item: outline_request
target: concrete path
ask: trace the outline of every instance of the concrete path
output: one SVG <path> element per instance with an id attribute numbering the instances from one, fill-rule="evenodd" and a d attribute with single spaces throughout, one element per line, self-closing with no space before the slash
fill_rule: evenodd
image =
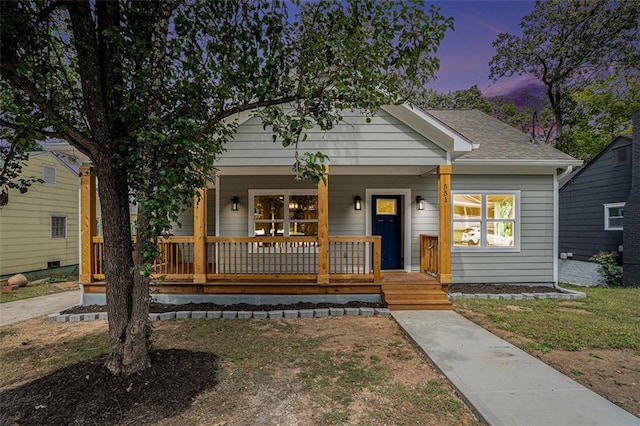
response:
<path id="1" fill-rule="evenodd" d="M 640 418 L 636 417 L 528 354 L 452 311 L 394 311 L 392 315 L 409 336 L 427 355 L 465 398 L 490 425 L 547 426 L 564 425 L 640 425 Z"/>
<path id="2" fill-rule="evenodd" d="M 80 290 L 73 290 L 59 293 L 0 304 L 0 326 L 7 325 L 44 315 L 60 311 L 80 303 Z"/>

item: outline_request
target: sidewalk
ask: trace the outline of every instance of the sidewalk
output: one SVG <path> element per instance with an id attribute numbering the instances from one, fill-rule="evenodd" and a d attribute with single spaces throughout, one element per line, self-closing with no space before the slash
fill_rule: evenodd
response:
<path id="1" fill-rule="evenodd" d="M 60 311 L 80 303 L 80 290 L 73 290 L 59 293 L 0 304 L 0 326 L 4 326 L 36 317 Z"/>
<path id="2" fill-rule="evenodd" d="M 640 419 L 634 416 L 537 359 L 452 311 L 392 311 L 392 315 L 408 335 L 426 354 L 479 414 L 492 426 L 505 425 L 531 426 L 538 425 L 550 426 L 561 425 L 640 425 Z"/>

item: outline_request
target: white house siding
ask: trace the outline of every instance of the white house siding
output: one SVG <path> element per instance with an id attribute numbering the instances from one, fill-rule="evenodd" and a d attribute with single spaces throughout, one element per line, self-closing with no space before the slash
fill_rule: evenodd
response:
<path id="1" fill-rule="evenodd" d="M 554 175 L 452 175 L 452 189 L 456 191 L 499 191 L 520 190 L 521 221 L 520 225 L 521 239 L 519 252 L 493 252 L 489 251 L 474 253 L 469 251 L 459 252 L 453 251 L 451 258 L 452 279 L 454 283 L 543 283 L 548 284 L 553 282 L 553 183 Z"/>
<path id="2" fill-rule="evenodd" d="M 367 122 L 367 117 L 356 112 L 345 111 L 344 122 L 337 125 L 331 130 L 326 132 L 316 127 L 307 132 L 307 140 L 300 143 L 300 152 L 320 152 L 329 156 L 331 165 L 406 166 L 418 166 L 434 164 L 444 164 L 446 160 L 446 151 L 384 111 L 380 111 Z M 225 151 L 215 165 L 219 167 L 232 166 L 291 166 L 294 161 L 294 150 L 290 148 L 283 148 L 280 141 L 273 143 L 272 132 L 268 127 L 265 131 L 259 118 L 253 117 L 240 126 L 232 141 L 227 144 Z"/>
<path id="3" fill-rule="evenodd" d="M 42 178 L 44 164 L 56 168 L 56 183 L 52 185 L 34 183 L 27 193 L 21 194 L 16 190 L 9 190 L 9 203 L 0 210 L 0 275 L 2 275 L 46 269 L 48 262 L 60 261 L 61 266 L 79 264 L 79 227 L 78 216 L 79 176 L 50 153 L 33 155 L 23 169 L 22 176 Z M 50 233 L 51 215 L 67 217 L 67 231 L 66 238 L 52 239 Z"/>

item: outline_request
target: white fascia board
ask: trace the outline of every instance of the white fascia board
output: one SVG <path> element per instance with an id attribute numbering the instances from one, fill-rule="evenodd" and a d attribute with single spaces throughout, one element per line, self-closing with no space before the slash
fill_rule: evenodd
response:
<path id="1" fill-rule="evenodd" d="M 418 108 L 405 103 L 400 105 L 391 105 L 383 106 L 382 109 L 400 120 L 423 136 L 442 148 L 448 152 L 471 152 L 474 148 L 474 143 L 461 135 L 432 116 Z"/>
<path id="2" fill-rule="evenodd" d="M 55 143 L 44 143 L 40 145 L 44 151 L 57 153 L 70 157 L 78 159 L 82 163 L 90 163 L 90 158 L 67 142 L 57 142 Z"/>

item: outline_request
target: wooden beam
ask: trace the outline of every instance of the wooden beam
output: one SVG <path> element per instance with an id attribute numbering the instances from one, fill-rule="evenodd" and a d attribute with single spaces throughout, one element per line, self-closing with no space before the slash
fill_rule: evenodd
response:
<path id="1" fill-rule="evenodd" d="M 93 167 L 83 165 L 80 169 L 81 191 L 81 272 L 79 281 L 83 284 L 91 283 L 94 279 L 94 272 L 93 268 L 94 262 L 93 238 L 96 232 L 96 179 Z"/>
<path id="2" fill-rule="evenodd" d="M 373 246 L 374 247 L 373 252 L 373 265 L 374 283 L 380 283 L 381 279 L 381 237 L 376 235 Z"/>
<path id="3" fill-rule="evenodd" d="M 207 252 L 207 245 L 206 241 L 207 233 L 207 189 L 199 189 L 199 196 L 194 197 L 194 266 L 193 283 L 206 283 Z"/>
<path id="4" fill-rule="evenodd" d="M 324 180 L 321 180 L 318 184 L 318 269 L 317 284 L 329 284 L 330 280 L 329 275 L 329 247 L 328 224 L 329 205 L 328 194 L 329 172 L 329 166 L 325 166 Z"/>
<path id="5" fill-rule="evenodd" d="M 439 236 L 438 247 L 439 251 L 438 260 L 438 278 L 441 284 L 447 284 L 451 282 L 451 187 L 451 179 L 452 165 L 442 165 L 438 167 L 438 188 L 439 210 Z"/>

